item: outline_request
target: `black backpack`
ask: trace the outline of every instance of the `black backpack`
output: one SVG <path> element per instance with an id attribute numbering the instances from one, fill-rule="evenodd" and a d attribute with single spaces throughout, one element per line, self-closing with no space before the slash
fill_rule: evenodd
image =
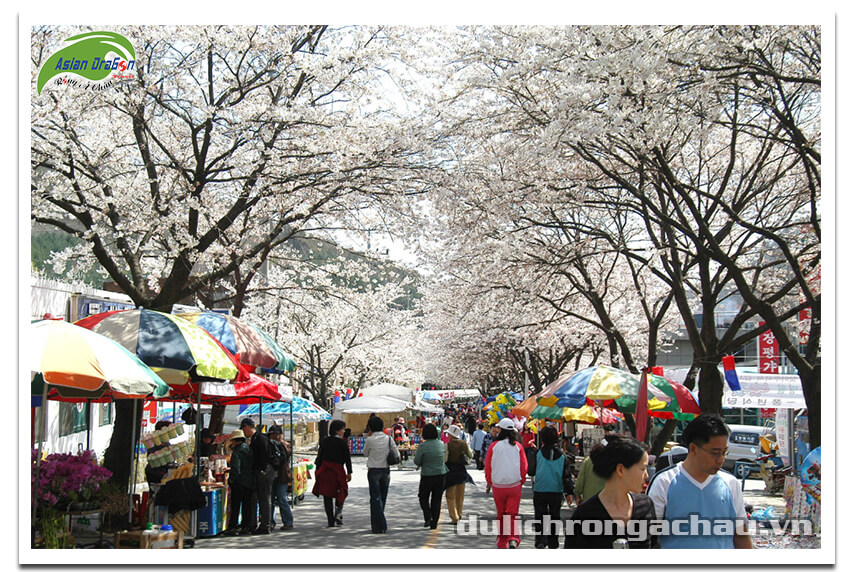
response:
<path id="1" fill-rule="evenodd" d="M 274 441 L 270 441 L 269 446 L 269 463 L 276 469 L 280 469 L 286 462 L 286 454 L 284 448 L 281 444 Z"/>

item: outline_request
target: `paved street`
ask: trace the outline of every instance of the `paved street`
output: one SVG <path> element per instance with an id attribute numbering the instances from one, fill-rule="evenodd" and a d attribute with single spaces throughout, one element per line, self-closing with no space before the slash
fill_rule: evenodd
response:
<path id="1" fill-rule="evenodd" d="M 205 538 L 197 539 L 196 548 L 207 549 L 309 548 L 322 549 L 366 548 L 377 549 L 465 549 L 495 549 L 495 535 L 457 535 L 457 526 L 450 524 L 444 497 L 439 528 L 433 531 L 423 528 L 423 517 L 417 498 L 419 471 L 412 469 L 395 469 L 391 471 L 391 485 L 385 510 L 389 532 L 383 535 L 371 533 L 369 522 L 369 498 L 364 457 L 354 455 L 352 459 L 354 472 L 344 510 L 344 526 L 331 529 L 327 527 L 322 500 L 308 492 L 301 503 L 293 509 L 295 528 L 290 531 L 275 530 L 271 535 Z M 473 514 L 476 519 L 491 521 L 495 518 L 495 508 L 492 497 L 484 492 L 486 485 L 483 474 L 472 464 L 469 471 L 475 482 L 475 486 L 467 484 L 464 505 L 464 522 Z M 762 480 L 748 479 L 745 485 L 745 501 L 758 509 L 771 505 L 778 509 L 784 508 L 784 501 L 780 496 L 765 494 Z M 531 481 L 524 486 L 520 512 L 523 519 L 533 516 Z M 534 538 L 524 535 L 520 549 L 534 549 Z M 570 518 L 571 510 L 563 506 L 562 519 Z M 276 515 L 276 524 L 280 527 L 280 516 Z"/>
<path id="2" fill-rule="evenodd" d="M 388 527 L 388 534 L 374 534 L 370 532 L 369 499 L 364 456 L 352 456 L 353 475 L 344 509 L 344 526 L 331 529 L 327 527 L 322 500 L 308 492 L 298 506 L 293 509 L 295 528 L 290 531 L 275 530 L 272 534 L 265 536 L 218 537 L 198 540 L 195 547 L 207 549 L 264 548 L 317 548 L 321 549 L 366 548 L 394 548 L 407 549 L 426 548 L 495 549 L 495 536 L 457 536 L 457 526 L 450 524 L 444 497 L 439 527 L 433 531 L 423 528 L 423 516 L 417 498 L 419 471 L 412 469 L 392 469 L 391 484 L 385 510 Z M 475 482 L 475 486 L 467 484 L 464 505 L 464 521 L 474 514 L 479 519 L 494 520 L 495 508 L 492 497 L 484 492 L 486 485 L 482 471 L 477 471 L 473 462 L 469 471 Z M 520 508 L 528 515 L 532 513 L 531 488 L 527 483 Z M 533 540 L 524 538 L 521 548 L 533 548 Z M 570 511 L 565 509 L 561 515 L 569 517 Z M 280 528 L 280 516 L 276 515 L 276 524 Z"/>

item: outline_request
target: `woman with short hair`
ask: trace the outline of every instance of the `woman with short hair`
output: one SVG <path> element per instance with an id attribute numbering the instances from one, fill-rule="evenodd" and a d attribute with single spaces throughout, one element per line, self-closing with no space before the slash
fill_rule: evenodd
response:
<path id="1" fill-rule="evenodd" d="M 560 514 L 563 501 L 566 497 L 568 503 L 572 503 L 574 487 L 569 460 L 558 447 L 559 436 L 555 427 L 547 426 L 540 430 L 541 447 L 534 457 L 534 465 L 530 464 L 528 472 L 533 478 L 533 501 L 536 524 L 535 547 L 539 549 L 555 549 L 559 547 L 559 532 L 561 518 Z M 545 529 L 542 522 L 545 516 L 549 518 L 551 525 Z"/>
<path id="2" fill-rule="evenodd" d="M 348 494 L 348 483 L 351 479 L 352 469 L 349 447 L 344 437 L 346 430 L 346 423 L 341 420 L 333 420 L 329 427 L 329 435 L 321 441 L 315 463 L 315 482 L 312 492 L 315 496 L 323 496 L 325 510 L 329 527 L 340 526 L 344 523 L 342 512 L 345 499 Z"/>
<path id="3" fill-rule="evenodd" d="M 439 432 L 436 426 L 432 424 L 426 424 L 422 430 L 423 441 L 418 447 L 412 461 L 421 469 L 418 496 L 420 505 L 424 516 L 424 527 L 436 529 L 440 518 L 442 493 L 445 487 L 447 468 L 445 462 L 446 448 L 439 438 Z"/>

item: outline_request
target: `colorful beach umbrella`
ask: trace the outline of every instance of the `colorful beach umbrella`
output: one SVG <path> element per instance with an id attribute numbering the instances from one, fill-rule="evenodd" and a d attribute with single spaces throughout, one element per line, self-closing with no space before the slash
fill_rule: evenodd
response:
<path id="1" fill-rule="evenodd" d="M 601 365 L 596 365 L 579 371 L 550 385 L 538 394 L 539 397 L 552 395 L 558 399 L 557 405 L 561 407 L 579 408 L 586 404 L 587 400 L 613 407 L 619 411 L 632 413 L 635 408 L 640 378 L 636 375 L 617 368 Z M 648 384 L 648 410 L 665 409 L 672 407 L 674 393 L 665 378 L 658 376 L 649 376 L 653 378 L 660 378 L 659 382 L 653 379 Z"/>
<path id="2" fill-rule="evenodd" d="M 47 389 L 47 397 L 74 401 L 127 398 L 162 397 L 168 394 L 169 388 L 157 375 L 138 358 L 119 344 L 110 339 L 86 329 L 63 321 L 45 320 L 30 324 L 27 343 L 31 376 L 31 394 L 43 395 Z"/>
<path id="3" fill-rule="evenodd" d="M 210 311 L 202 312 L 181 313 L 176 315 L 187 320 L 206 330 L 222 343 L 228 350 L 236 356 L 242 364 L 258 368 L 264 371 L 281 373 L 295 369 L 295 364 L 272 338 L 266 334 L 259 328 L 241 319 L 225 314 Z"/>
<path id="4" fill-rule="evenodd" d="M 692 392 L 683 385 L 672 380 L 666 379 L 668 383 L 674 392 L 675 399 L 677 403 L 677 411 L 659 410 L 648 412 L 653 417 L 668 419 L 671 418 L 679 420 L 692 420 L 701 413 L 701 409 Z"/>
<path id="5" fill-rule="evenodd" d="M 280 373 L 291 372 L 296 369 L 296 363 L 278 343 L 267 333 L 253 324 L 249 324 L 267 344 L 270 350 L 275 356 L 277 360 L 276 366 L 269 368 L 263 368 L 263 370 L 272 373 Z"/>
<path id="6" fill-rule="evenodd" d="M 171 385 L 182 385 L 190 380 L 210 379 L 233 380 L 240 374 L 240 369 L 232 356 L 225 352 L 207 331 L 186 320 L 173 315 L 145 309 L 104 312 L 79 320 L 76 324 L 112 339 L 136 355 L 157 374 Z"/>
<path id="7" fill-rule="evenodd" d="M 533 419 L 548 419 L 570 421 L 586 424 L 613 424 L 618 422 L 621 417 L 620 413 L 607 408 L 595 408 L 587 404 L 579 408 L 563 408 L 551 406 L 537 405 L 529 417 Z"/>
<path id="8" fill-rule="evenodd" d="M 511 409 L 511 413 L 519 417 L 529 417 L 538 404 L 536 395 L 532 395 Z"/>

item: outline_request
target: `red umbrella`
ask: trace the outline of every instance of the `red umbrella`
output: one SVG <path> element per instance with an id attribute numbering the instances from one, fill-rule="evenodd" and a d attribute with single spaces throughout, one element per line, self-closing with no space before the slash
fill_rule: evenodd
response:
<path id="1" fill-rule="evenodd" d="M 248 381 L 232 383 L 220 383 L 214 382 L 192 383 L 174 387 L 170 395 L 166 400 L 189 401 L 197 398 L 199 391 L 201 403 L 217 405 L 240 404 L 253 404 L 263 402 L 280 401 L 282 397 L 277 384 L 255 374 L 251 374 Z"/>

